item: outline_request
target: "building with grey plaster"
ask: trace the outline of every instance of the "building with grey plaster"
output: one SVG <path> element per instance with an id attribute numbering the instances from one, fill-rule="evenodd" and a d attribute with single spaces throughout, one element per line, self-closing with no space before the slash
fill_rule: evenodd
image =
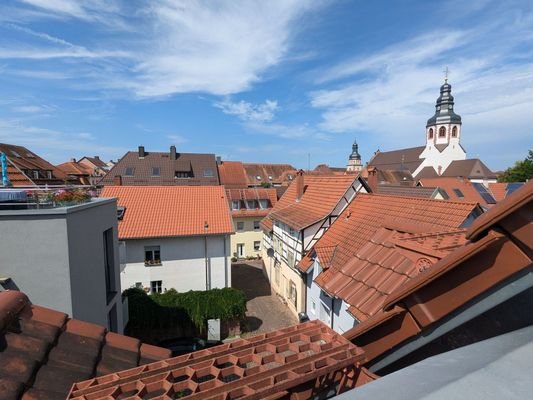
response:
<path id="1" fill-rule="evenodd" d="M 115 199 L 98 198 L 86 203 L 72 206 L 42 209 L 0 210 L 0 275 L 2 286 L 6 289 L 17 289 L 23 291 L 37 304 L 67 313 L 74 318 L 105 326 L 110 330 L 119 333 L 123 333 L 123 305 L 121 297 L 117 227 L 117 207 Z"/>

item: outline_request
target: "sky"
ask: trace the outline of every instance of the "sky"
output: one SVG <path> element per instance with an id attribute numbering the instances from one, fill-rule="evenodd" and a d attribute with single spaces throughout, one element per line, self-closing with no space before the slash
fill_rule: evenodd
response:
<path id="1" fill-rule="evenodd" d="M 158 0 L 3 0 L 0 5 L 0 142 L 23 145 L 55 164 L 95 154 L 106 160 L 115 159 L 143 144 L 147 151 L 166 151 L 174 143 L 180 152 L 214 153 L 229 161 L 289 163 L 300 169 L 321 164 L 345 166 L 355 138 L 365 163 L 378 148 L 382 151 L 425 145 L 425 123 L 433 114 L 446 66 L 455 101 L 455 111 L 462 116 L 462 144 L 469 158 L 480 158 L 493 170 L 504 169 L 526 156 L 533 143 L 533 5 L 531 1 L 452 0 L 443 2 L 420 0 L 336 1 L 260 0 Z"/>

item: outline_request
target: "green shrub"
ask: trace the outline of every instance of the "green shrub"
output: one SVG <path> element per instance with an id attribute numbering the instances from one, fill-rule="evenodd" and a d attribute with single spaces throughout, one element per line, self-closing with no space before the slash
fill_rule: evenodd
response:
<path id="1" fill-rule="evenodd" d="M 242 291 L 234 288 L 213 289 L 208 291 L 191 291 L 179 294 L 174 288 L 164 293 L 148 295 L 141 289 L 132 288 L 125 290 L 123 294 L 128 297 L 129 309 L 129 326 L 137 328 L 171 328 L 191 321 L 202 333 L 205 328 L 207 319 L 215 319 L 228 320 L 244 318 L 246 310 L 246 297 Z"/>

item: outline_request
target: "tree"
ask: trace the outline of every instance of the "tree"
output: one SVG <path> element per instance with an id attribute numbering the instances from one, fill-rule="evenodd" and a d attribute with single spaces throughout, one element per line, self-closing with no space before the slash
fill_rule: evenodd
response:
<path id="1" fill-rule="evenodd" d="M 528 155 L 525 159 L 521 161 L 517 161 L 514 166 L 509 168 L 499 177 L 498 182 L 524 182 L 528 180 L 533 178 L 533 150 L 529 150 Z"/>

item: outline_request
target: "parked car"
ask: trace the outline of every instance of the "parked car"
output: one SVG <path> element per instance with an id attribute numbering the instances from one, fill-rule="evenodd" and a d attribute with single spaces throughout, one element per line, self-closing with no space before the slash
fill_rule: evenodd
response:
<path id="1" fill-rule="evenodd" d="M 223 344 L 223 341 L 213 340 L 209 340 L 193 337 L 187 337 L 185 338 L 173 338 L 164 340 L 158 343 L 158 346 L 166 348 L 172 351 L 172 357 L 208 348 Z"/>

